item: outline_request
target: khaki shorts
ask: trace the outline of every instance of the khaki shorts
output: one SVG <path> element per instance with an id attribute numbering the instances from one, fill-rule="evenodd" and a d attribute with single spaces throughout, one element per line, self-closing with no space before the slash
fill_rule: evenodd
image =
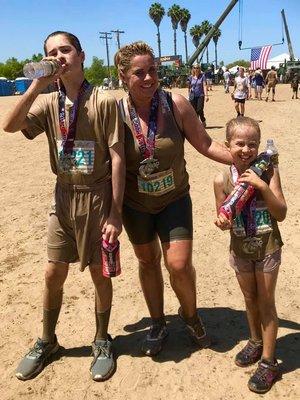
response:
<path id="1" fill-rule="evenodd" d="M 101 229 L 109 214 L 111 203 L 111 181 L 107 181 L 102 184 L 92 187 L 57 183 L 55 189 L 53 202 L 49 216 L 48 231 L 47 252 L 49 261 L 71 263 L 80 261 L 80 270 L 83 271 L 87 265 L 96 264 L 101 266 Z"/>
<path id="2" fill-rule="evenodd" d="M 237 256 L 232 252 L 230 253 L 229 262 L 230 266 L 234 269 L 236 273 L 245 273 L 249 272 L 253 273 L 257 270 L 266 273 L 273 271 L 280 266 L 281 262 L 281 248 L 273 253 L 265 256 L 265 258 L 261 260 L 249 260 L 241 258 Z"/>

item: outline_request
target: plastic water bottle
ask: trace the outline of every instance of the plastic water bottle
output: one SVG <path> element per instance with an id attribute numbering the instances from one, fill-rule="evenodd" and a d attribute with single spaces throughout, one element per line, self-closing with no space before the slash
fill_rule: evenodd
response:
<path id="1" fill-rule="evenodd" d="M 36 62 L 31 62 L 26 64 L 23 68 L 23 72 L 25 77 L 31 79 L 35 79 L 48 76 L 54 75 L 58 70 L 60 65 L 59 61 L 55 60 L 42 60 L 44 61 Z"/>
<path id="2" fill-rule="evenodd" d="M 105 240 L 102 240 L 101 252 L 102 254 L 102 270 L 103 276 L 107 277 L 109 278 L 118 276 L 121 272 L 120 259 L 120 245 L 118 240 L 112 244 Z"/>
<path id="3" fill-rule="evenodd" d="M 272 139 L 267 139 L 267 143 L 266 145 L 265 152 L 271 157 L 271 161 L 273 165 L 278 165 L 278 151 L 274 143 L 274 140 Z"/>
<path id="4" fill-rule="evenodd" d="M 223 214 L 227 219 L 231 220 L 241 213 L 241 212 L 249 198 L 254 194 L 255 188 L 251 185 L 247 183 L 243 182 L 244 183 L 237 183 L 231 193 L 227 197 L 221 206 L 219 210 L 219 214 Z M 276 148 L 272 139 L 268 139 L 266 149 L 263 153 L 261 153 L 250 167 L 258 176 L 261 176 L 264 171 L 268 169 L 270 165 L 278 163 L 278 152 Z"/>

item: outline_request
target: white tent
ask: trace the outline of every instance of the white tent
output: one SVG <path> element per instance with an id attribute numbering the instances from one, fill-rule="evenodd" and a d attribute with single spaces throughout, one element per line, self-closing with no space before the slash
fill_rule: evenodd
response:
<path id="1" fill-rule="evenodd" d="M 275 66 L 276 69 L 278 69 L 280 64 L 285 62 L 285 60 L 288 61 L 290 60 L 290 57 L 288 53 L 283 53 L 279 55 L 272 58 L 267 61 L 267 69 L 271 69 L 271 66 Z"/>
<path id="2" fill-rule="evenodd" d="M 239 66 L 240 65 L 236 65 L 232 67 L 229 69 L 229 71 L 231 74 L 235 74 L 236 73 Z"/>

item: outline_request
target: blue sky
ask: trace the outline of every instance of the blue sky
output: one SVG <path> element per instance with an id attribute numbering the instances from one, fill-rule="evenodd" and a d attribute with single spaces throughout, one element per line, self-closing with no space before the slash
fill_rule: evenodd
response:
<path id="1" fill-rule="evenodd" d="M 30 58 L 32 54 L 42 52 L 43 39 L 51 32 L 57 30 L 64 30 L 72 32 L 78 36 L 86 53 L 86 66 L 90 65 L 93 55 L 103 59 L 106 65 L 106 50 L 104 41 L 99 39 L 99 32 L 119 29 L 126 32 L 120 36 L 121 45 L 137 40 L 143 40 L 149 43 L 157 55 L 156 27 L 148 15 L 149 6 L 156 1 L 130 0 L 51 0 L 47 1 L 39 0 L 0 0 L 0 62 L 4 62 L 10 57 L 15 57 L 20 60 Z M 248 47 L 280 42 L 282 35 L 281 16 L 280 12 L 283 7 L 286 14 L 295 55 L 300 58 L 300 0 L 243 0 L 243 46 Z M 237 46 L 239 31 L 239 5 L 237 4 L 220 27 L 222 33 L 218 47 L 218 59 L 226 64 L 238 59 L 250 59 L 250 50 L 240 51 Z M 230 2 L 230 0 L 181 0 L 159 1 L 166 10 L 174 3 L 189 10 L 192 16 L 188 27 L 201 23 L 205 18 L 214 23 Z M 161 23 L 162 55 L 173 55 L 173 33 L 169 16 L 165 16 Z M 183 34 L 180 27 L 177 32 L 177 53 L 184 55 L 184 45 Z M 288 51 L 286 42 L 281 46 L 275 46 L 272 50 L 271 57 Z M 113 63 L 113 56 L 117 49 L 116 41 L 114 37 L 110 42 L 110 63 Z M 193 53 L 195 49 L 189 35 L 188 44 L 189 56 Z M 214 59 L 213 45 L 210 44 L 210 61 Z"/>

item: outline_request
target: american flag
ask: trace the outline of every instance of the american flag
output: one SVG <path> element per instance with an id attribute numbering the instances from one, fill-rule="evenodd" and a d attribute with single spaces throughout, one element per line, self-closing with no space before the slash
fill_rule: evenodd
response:
<path id="1" fill-rule="evenodd" d="M 256 68 L 266 69 L 268 58 L 272 48 L 272 46 L 263 46 L 265 47 L 253 48 L 251 50 L 251 67 L 249 67 L 253 70 L 258 69 Z"/>

